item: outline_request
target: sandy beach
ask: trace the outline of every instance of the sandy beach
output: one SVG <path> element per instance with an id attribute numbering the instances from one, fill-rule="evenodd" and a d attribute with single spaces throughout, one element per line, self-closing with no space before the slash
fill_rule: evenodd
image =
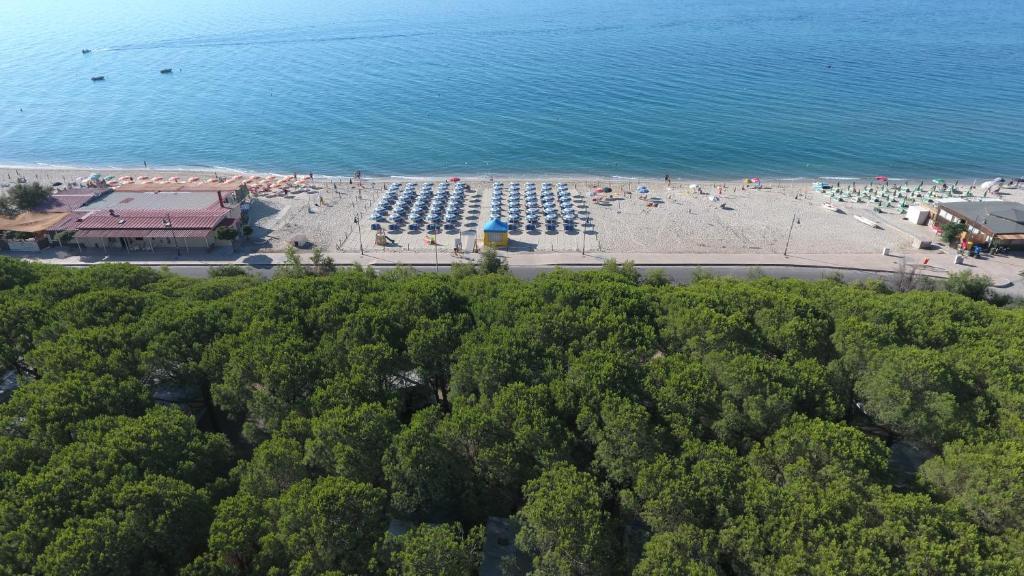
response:
<path id="1" fill-rule="evenodd" d="M 567 183 L 579 218 L 592 222 L 592 227 L 570 232 L 512 231 L 510 252 L 582 252 L 594 253 L 767 254 L 870 254 L 886 249 L 905 250 L 917 239 L 935 238 L 930 229 L 904 220 L 896 207 L 884 207 L 879 214 L 871 203 L 840 202 L 841 214 L 821 207 L 829 196 L 814 190 L 813 180 L 762 181 L 758 190 L 739 180 L 721 181 L 586 178 L 566 179 L 537 177 L 501 179 L 505 183 Z M 296 234 L 304 234 L 312 244 L 328 252 L 435 251 L 423 231 L 387 233 L 392 242 L 388 247 L 375 246 L 370 216 L 373 206 L 390 182 L 441 183 L 444 178 L 368 179 L 314 177 L 300 190 L 260 192 L 253 202 L 249 220 L 254 229 L 251 251 L 282 252 Z M 467 207 L 460 231 L 437 234 L 438 249 L 448 250 L 471 229 L 481 238 L 481 227 L 490 217 L 491 179 L 468 179 Z M 47 184 L 73 182 L 94 172 L 83 169 L 0 167 L 0 191 L 20 177 Z M 228 177 L 238 174 L 213 171 L 137 170 L 96 170 L 106 176 L 201 178 Z M 882 188 L 882 182 L 826 181 L 843 189 Z M 592 189 L 610 187 L 602 202 L 594 202 Z M 879 224 L 875 229 L 862 224 L 854 216 L 868 217 Z M 1020 190 L 1003 190 L 1006 199 L 1021 199 Z M 635 191 L 643 185 L 651 190 L 645 201 Z M 919 184 L 891 181 L 888 186 Z"/>

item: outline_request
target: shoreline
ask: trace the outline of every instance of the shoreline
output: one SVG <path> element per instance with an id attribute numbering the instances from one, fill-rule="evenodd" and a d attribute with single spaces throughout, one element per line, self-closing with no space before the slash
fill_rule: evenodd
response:
<path id="1" fill-rule="evenodd" d="M 225 166 L 128 166 L 72 165 L 39 163 L 33 164 L 8 163 L 0 162 L 0 172 L 11 171 L 38 173 L 51 173 L 65 171 L 76 174 L 81 173 L 108 172 L 120 175 L 136 173 L 175 174 L 225 174 L 286 176 L 293 174 L 310 174 L 303 171 L 278 172 Z M 603 174 L 580 174 L 549 172 L 534 173 L 524 172 L 496 172 L 483 173 L 415 174 L 363 174 L 362 180 L 369 182 L 396 181 L 440 181 L 455 176 L 467 181 L 510 180 L 591 181 L 639 182 L 664 182 L 664 174 L 639 175 Z M 748 174 L 725 176 L 703 176 L 669 172 L 673 182 L 686 183 L 720 183 L 738 181 L 753 177 L 760 177 L 763 182 L 776 182 L 793 184 L 812 183 L 817 181 L 851 183 L 873 182 L 876 175 L 853 176 L 849 175 L 795 176 L 768 176 L 754 172 Z M 1000 175 L 958 177 L 942 175 L 916 176 L 894 176 L 886 174 L 889 182 L 897 183 L 918 181 L 927 184 L 934 178 L 944 178 L 948 183 L 959 182 L 964 184 L 981 182 L 997 176 L 1016 178 L 1013 172 Z M 351 175 L 313 173 L 314 178 L 332 181 L 347 180 Z M 0 175 L 0 181 L 5 180 L 4 175 Z"/>

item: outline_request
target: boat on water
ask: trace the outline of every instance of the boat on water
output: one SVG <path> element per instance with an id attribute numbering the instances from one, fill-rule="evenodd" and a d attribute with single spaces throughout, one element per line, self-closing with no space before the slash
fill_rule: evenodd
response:
<path id="1" fill-rule="evenodd" d="M 104 81 L 105 80 L 105 76 L 101 75 L 99 76 L 94 76 L 90 79 L 94 82 L 100 81 Z"/>
<path id="2" fill-rule="evenodd" d="M 879 225 L 874 221 L 865 217 L 857 215 L 858 216 L 854 216 L 856 220 L 870 227 L 875 228 L 879 228 Z"/>
<path id="3" fill-rule="evenodd" d="M 82 49 L 81 52 L 83 54 L 87 54 L 91 53 L 91 49 Z"/>
<path id="4" fill-rule="evenodd" d="M 173 69 L 169 68 L 164 68 L 166 69 L 161 69 L 160 72 L 162 74 L 171 74 L 173 71 Z"/>

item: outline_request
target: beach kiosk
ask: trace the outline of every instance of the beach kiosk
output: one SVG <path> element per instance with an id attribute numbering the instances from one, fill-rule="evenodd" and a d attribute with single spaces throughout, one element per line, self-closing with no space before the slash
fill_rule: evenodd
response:
<path id="1" fill-rule="evenodd" d="M 507 224 L 495 218 L 485 223 L 483 227 L 484 237 L 484 245 L 491 247 L 507 247 L 509 239 L 508 236 L 509 228 Z"/>

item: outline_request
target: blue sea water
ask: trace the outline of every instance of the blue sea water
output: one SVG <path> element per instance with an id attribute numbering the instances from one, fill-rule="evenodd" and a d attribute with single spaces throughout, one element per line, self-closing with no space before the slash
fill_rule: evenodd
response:
<path id="1" fill-rule="evenodd" d="M 374 175 L 520 174 L 671 175 L 678 177 L 807 177 L 828 176 L 953 177 L 1024 176 L 1024 0 L 132 0 L 0 0 L 0 163 L 105 166 L 213 166 L 266 171 L 348 174 L 357 168 Z"/>

